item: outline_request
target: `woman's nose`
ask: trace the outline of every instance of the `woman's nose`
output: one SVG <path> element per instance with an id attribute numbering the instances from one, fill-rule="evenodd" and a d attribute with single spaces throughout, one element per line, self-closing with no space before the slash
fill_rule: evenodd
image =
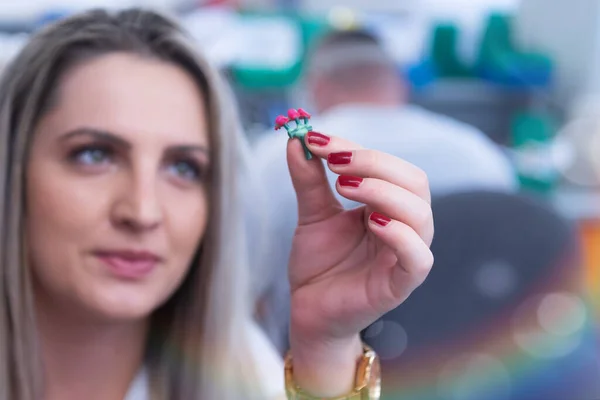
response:
<path id="1" fill-rule="evenodd" d="M 113 207 L 113 219 L 118 226 L 137 232 L 140 232 L 152 230 L 160 226 L 163 217 L 158 194 L 156 178 L 149 174 L 144 174 L 128 180 L 120 189 L 120 194 Z"/>

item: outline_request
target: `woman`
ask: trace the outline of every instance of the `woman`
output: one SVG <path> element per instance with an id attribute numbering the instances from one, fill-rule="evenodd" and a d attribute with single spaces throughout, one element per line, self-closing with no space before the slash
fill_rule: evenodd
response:
<path id="1" fill-rule="evenodd" d="M 283 368 L 272 373 L 266 361 L 273 356 L 251 319 L 235 197 L 236 162 L 241 159 L 237 126 L 218 75 L 194 51 L 175 24 L 154 13 L 131 10 L 114 14 L 98 11 L 77 15 L 37 34 L 8 68 L 0 86 L 0 267 L 0 298 L 4 312 L 0 314 L 0 400 L 133 399 L 268 399 L 283 395 Z M 356 363 L 366 358 L 357 333 L 381 315 L 401 303 L 425 278 L 433 262 L 429 247 L 433 232 L 427 181 L 421 171 L 391 156 L 362 149 L 341 139 L 314 133 L 305 141 L 317 158 L 328 158 L 328 167 L 341 175 L 337 188 L 343 196 L 368 204 L 364 208 L 343 212 L 326 184 L 323 165 L 319 160 L 305 161 L 299 141 L 291 141 L 287 147 L 291 177 L 298 193 L 300 221 L 289 266 L 293 297 L 288 390 L 298 387 L 314 396 L 333 397 L 350 392 L 362 372 Z"/>

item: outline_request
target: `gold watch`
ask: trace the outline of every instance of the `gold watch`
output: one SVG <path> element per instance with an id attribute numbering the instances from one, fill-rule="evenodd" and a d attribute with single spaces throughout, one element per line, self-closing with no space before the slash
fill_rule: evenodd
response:
<path id="1" fill-rule="evenodd" d="M 363 344 L 363 354 L 358 362 L 354 388 L 352 392 L 346 395 L 338 397 L 325 399 L 321 397 L 316 397 L 309 394 L 296 385 L 293 377 L 292 358 L 289 352 L 285 359 L 285 380 L 287 399 L 290 400 L 379 400 L 381 391 L 381 371 L 379 359 L 374 350 L 365 344 Z"/>

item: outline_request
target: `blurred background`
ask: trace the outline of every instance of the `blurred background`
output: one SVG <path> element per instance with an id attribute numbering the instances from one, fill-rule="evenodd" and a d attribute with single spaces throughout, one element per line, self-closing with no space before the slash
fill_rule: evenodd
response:
<path id="1" fill-rule="evenodd" d="M 402 85 L 402 101 L 395 114 L 382 114 L 378 121 L 390 124 L 376 133 L 364 132 L 364 139 L 385 150 L 399 148 L 398 153 L 431 173 L 437 233 L 432 246 L 436 260 L 430 279 L 407 302 L 364 331 L 362 336 L 382 355 L 384 371 L 384 399 L 417 400 L 600 400 L 600 143 L 600 0 L 39 0 L 1 0 L 0 5 L 0 68 L 8 62 L 36 29 L 79 10 L 94 7 L 117 8 L 142 5 L 166 11 L 180 20 L 209 58 L 223 71 L 234 91 L 245 130 L 257 158 L 268 153 L 275 117 L 298 105 L 315 114 L 315 129 L 331 125 L 343 131 L 344 121 L 355 127 L 378 118 L 375 110 L 344 113 L 318 105 L 309 77 L 321 68 L 366 67 L 378 54 L 359 44 L 330 52 L 342 58 L 312 63 L 312 49 L 332 32 L 364 31 L 376 39 Z M 266 249 L 268 254 L 281 250 L 280 266 L 271 266 L 256 285 L 258 317 L 282 354 L 286 350 L 285 243 L 293 235 L 289 227 L 269 225 L 269 242 L 278 249 Z M 490 184 L 498 175 L 485 175 L 490 163 L 487 155 L 505 159 L 515 186 Z M 274 199 L 270 207 L 290 214 L 290 204 Z M 478 174 L 481 184 L 448 185 Z M 465 134 L 483 145 L 462 145 Z M 347 73 L 358 88 L 363 75 Z M 404 134 L 415 127 L 424 131 Z M 269 170 L 272 159 L 265 157 Z"/>

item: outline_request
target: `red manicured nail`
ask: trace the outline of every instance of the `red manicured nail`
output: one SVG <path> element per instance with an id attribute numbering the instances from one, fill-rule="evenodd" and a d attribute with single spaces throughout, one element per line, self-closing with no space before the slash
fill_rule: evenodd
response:
<path id="1" fill-rule="evenodd" d="M 330 137 L 317 132 L 311 131 L 307 133 L 308 140 L 307 138 L 309 144 L 314 145 L 321 146 L 325 146 L 329 143 L 331 139 Z"/>
<path id="2" fill-rule="evenodd" d="M 352 160 L 352 156 L 353 156 L 352 152 L 339 152 L 337 153 L 330 153 L 328 156 L 328 162 L 331 164 L 338 165 L 349 164 Z"/>
<path id="3" fill-rule="evenodd" d="M 338 179 L 340 186 L 358 188 L 364 179 L 356 176 L 340 175 Z"/>
<path id="4" fill-rule="evenodd" d="M 372 212 L 370 216 L 370 220 L 376 223 L 381 226 L 385 227 L 386 226 L 391 222 L 390 218 L 382 214 L 376 212 Z"/>

